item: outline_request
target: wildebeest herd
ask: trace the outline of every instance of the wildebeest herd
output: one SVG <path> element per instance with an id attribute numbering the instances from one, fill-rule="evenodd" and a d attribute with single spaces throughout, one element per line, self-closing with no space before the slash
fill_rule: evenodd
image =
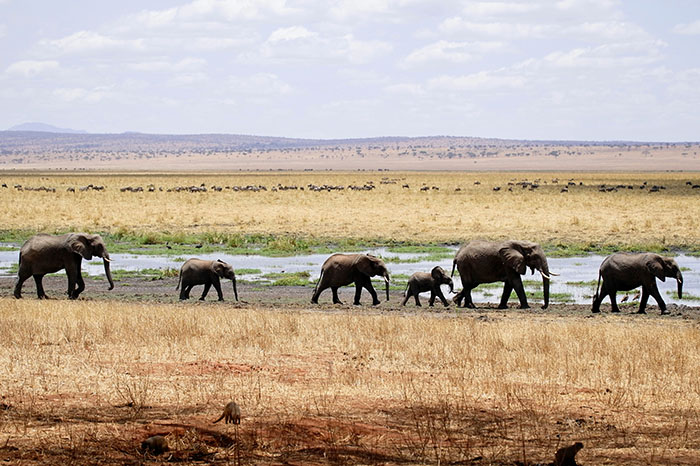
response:
<path id="1" fill-rule="evenodd" d="M 453 292 L 452 276 L 457 268 L 463 288 L 452 298 L 456 305 L 471 308 L 475 308 L 470 291 L 482 283 L 504 282 L 503 292 L 498 308 L 504 309 L 512 292 L 516 292 L 522 309 L 529 307 L 521 276 L 528 271 L 541 273 L 543 284 L 543 310 L 549 306 L 549 286 L 551 277 L 557 275 L 549 270 L 546 256 L 540 245 L 534 242 L 513 240 L 494 242 L 475 240 L 461 247 L 454 256 L 451 277 L 438 265 L 429 272 L 415 272 L 408 281 L 402 306 L 413 295 L 416 305 L 420 307 L 419 293 L 430 291 L 429 305 L 433 305 L 436 297 L 449 306 L 439 286 L 447 284 Z M 38 234 L 27 240 L 20 249 L 18 273 L 14 289 L 14 297 L 21 298 L 22 284 L 30 277 L 34 277 L 38 298 L 46 298 L 42 282 L 44 275 L 65 269 L 68 279 L 67 296 L 75 300 L 85 288 L 81 273 L 81 259 L 102 258 L 110 290 L 114 288 L 110 267 L 111 260 L 103 240 L 99 235 L 80 233 L 69 233 L 61 236 Z M 607 295 L 610 299 L 613 312 L 619 312 L 615 293 L 642 287 L 638 313 L 644 313 L 650 295 L 654 297 L 662 313 L 668 311 L 657 287 L 656 279 L 674 278 L 677 282 L 678 298 L 682 298 L 683 275 L 675 259 L 652 253 L 632 253 L 620 252 L 608 256 L 601 264 L 592 309 L 594 313 L 600 312 L 600 304 Z M 375 305 L 380 303 L 370 277 L 379 276 L 385 281 L 387 302 L 389 298 L 390 273 L 381 259 L 368 254 L 333 254 L 324 263 L 311 299 L 311 303 L 318 303 L 319 296 L 327 288 L 331 289 L 333 303 L 339 304 L 338 288 L 355 283 L 354 305 L 359 305 L 363 287 L 369 292 Z M 179 299 L 186 300 L 194 286 L 205 285 L 200 300 L 204 300 L 212 285 L 215 289 L 219 300 L 223 301 L 220 278 L 232 280 L 235 299 L 238 300 L 235 272 L 232 266 L 220 260 L 202 260 L 193 258 L 186 261 L 181 268 L 178 281 Z"/>

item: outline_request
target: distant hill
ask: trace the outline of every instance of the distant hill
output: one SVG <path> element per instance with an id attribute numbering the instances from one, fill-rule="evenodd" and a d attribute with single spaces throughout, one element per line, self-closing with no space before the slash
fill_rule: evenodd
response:
<path id="1" fill-rule="evenodd" d="M 60 133 L 37 130 L 40 126 L 19 125 L 10 131 L 0 131 L 0 169 L 135 170 L 217 170 L 378 170 L 637 170 L 700 170 L 700 142 L 573 141 L 535 141 L 469 137 L 434 136 L 428 137 L 387 137 L 323 140 L 232 134 L 202 134 L 180 135 L 130 133 L 112 134 Z"/>
<path id="2" fill-rule="evenodd" d="M 87 131 L 81 130 L 77 130 L 66 128 L 62 128 L 47 124 L 39 122 L 29 122 L 16 125 L 8 129 L 8 131 L 21 131 L 44 132 L 54 133 L 75 134 L 87 134 Z"/>

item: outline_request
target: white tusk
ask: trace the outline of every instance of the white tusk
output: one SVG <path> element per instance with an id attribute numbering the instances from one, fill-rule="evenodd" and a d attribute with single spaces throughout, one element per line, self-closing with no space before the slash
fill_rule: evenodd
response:
<path id="1" fill-rule="evenodd" d="M 551 280 L 551 277 L 543 272 L 541 271 L 539 271 L 543 277 L 549 280 L 550 278 Z"/>
<path id="2" fill-rule="evenodd" d="M 550 271 L 549 275 L 550 274 L 552 276 L 558 276 L 561 274 L 555 273 L 554 273 Z"/>
<path id="3" fill-rule="evenodd" d="M 104 257 L 103 256 L 103 260 L 107 262 L 111 262 L 112 260 L 108 258 Z"/>

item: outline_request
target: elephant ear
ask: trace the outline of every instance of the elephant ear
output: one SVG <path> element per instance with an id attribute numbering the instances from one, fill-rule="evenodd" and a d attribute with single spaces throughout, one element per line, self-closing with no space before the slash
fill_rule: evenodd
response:
<path id="1" fill-rule="evenodd" d="M 222 261 L 218 259 L 212 263 L 212 267 L 216 274 L 220 277 L 224 277 L 224 275 L 226 263 Z"/>
<path id="2" fill-rule="evenodd" d="M 665 280 L 664 265 L 662 259 L 652 256 L 647 260 L 646 265 L 650 272 L 657 278 L 664 282 Z"/>
<path id="3" fill-rule="evenodd" d="M 437 266 L 432 269 L 431 274 L 432 277 L 434 281 L 440 282 L 446 275 L 445 271 L 439 266 Z"/>
<path id="4" fill-rule="evenodd" d="M 68 247 L 75 253 L 81 255 L 84 259 L 88 260 L 92 260 L 92 252 L 90 247 L 88 247 L 86 238 L 82 236 L 78 235 L 71 235 L 71 236 L 68 242 Z"/>
<path id="5" fill-rule="evenodd" d="M 361 255 L 356 258 L 354 262 L 356 267 L 358 271 L 370 277 L 374 275 L 373 261 L 374 257 L 367 255 Z"/>
<path id="6" fill-rule="evenodd" d="M 524 255 L 517 249 L 512 246 L 507 246 L 499 249 L 499 254 L 504 264 L 508 267 L 514 270 L 521 275 L 524 275 L 526 272 L 526 263 Z"/>

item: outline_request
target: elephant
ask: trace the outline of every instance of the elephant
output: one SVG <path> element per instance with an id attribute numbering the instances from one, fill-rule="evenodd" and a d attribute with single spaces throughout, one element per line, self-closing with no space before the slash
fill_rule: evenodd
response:
<path id="1" fill-rule="evenodd" d="M 81 275 L 81 262 L 83 258 L 90 260 L 95 256 L 103 259 L 104 267 L 110 290 L 114 288 L 110 267 L 111 260 L 105 246 L 103 239 L 98 235 L 79 233 L 70 233 L 58 236 L 45 234 L 37 234 L 26 241 L 21 247 L 19 257 L 19 268 L 14 290 L 14 296 L 19 299 L 21 295 L 22 285 L 32 275 L 36 283 L 37 294 L 39 299 L 47 299 L 42 282 L 44 275 L 65 269 L 68 277 L 68 286 L 67 293 L 70 299 L 76 299 L 85 288 L 84 282 Z"/>
<path id="2" fill-rule="evenodd" d="M 551 276 L 558 275 L 549 271 L 547 259 L 540 245 L 536 243 L 527 241 L 509 240 L 501 242 L 492 242 L 475 240 L 461 247 L 457 252 L 453 261 L 452 277 L 456 266 L 459 272 L 463 288 L 453 299 L 459 308 L 463 298 L 465 307 L 474 308 L 471 296 L 471 290 L 480 284 L 504 281 L 504 289 L 498 309 L 506 309 L 511 292 L 515 290 L 520 302 L 520 309 L 529 308 L 521 277 L 529 268 L 533 274 L 536 269 L 543 276 L 543 289 L 544 301 L 542 309 L 546 309 L 549 304 L 549 291 Z"/>
<path id="3" fill-rule="evenodd" d="M 453 281 L 440 266 L 435 266 L 430 273 L 422 272 L 416 272 L 409 278 L 405 292 L 405 296 L 402 304 L 404 307 L 409 299 L 412 295 L 415 299 L 416 306 L 421 306 L 418 293 L 430 291 L 431 293 L 429 301 L 429 306 L 433 306 L 437 295 L 445 307 L 449 305 L 442 292 L 440 286 L 444 284 L 449 285 L 450 292 L 453 292 Z"/>
<path id="4" fill-rule="evenodd" d="M 235 298 L 238 301 L 235 272 L 232 266 L 225 262 L 219 259 L 215 260 L 204 260 L 196 258 L 191 258 L 182 265 L 179 275 L 177 289 L 182 285 L 179 298 L 181 300 L 189 299 L 192 286 L 204 284 L 204 290 L 200 298 L 203 302 L 212 284 L 217 292 L 219 301 L 224 301 L 220 282 L 220 278 L 228 278 L 232 281 Z"/>
<path id="5" fill-rule="evenodd" d="M 373 305 L 377 305 L 381 302 L 377 299 L 377 294 L 371 283 L 370 276 L 383 276 L 386 286 L 386 297 L 389 301 L 389 288 L 390 278 L 387 268 L 382 260 L 369 254 L 332 254 L 324 263 L 311 300 L 313 304 L 318 304 L 318 298 L 322 291 L 330 287 L 333 292 L 333 304 L 342 304 L 337 293 L 339 287 L 355 283 L 355 290 L 354 304 L 359 306 L 362 288 L 366 288 L 373 298 Z"/>
<path id="6" fill-rule="evenodd" d="M 620 312 L 616 300 L 616 291 L 628 291 L 641 286 L 642 290 L 638 313 L 644 315 L 646 305 L 650 295 L 654 297 L 660 309 L 662 314 L 666 313 L 666 306 L 657 288 L 656 277 L 664 282 L 666 277 L 676 278 L 678 298 L 682 299 L 683 276 L 678 265 L 674 259 L 653 253 L 615 253 L 605 258 L 600 266 L 597 287 L 593 302 L 592 313 L 600 313 L 600 304 L 605 296 L 610 296 L 612 312 Z"/>

